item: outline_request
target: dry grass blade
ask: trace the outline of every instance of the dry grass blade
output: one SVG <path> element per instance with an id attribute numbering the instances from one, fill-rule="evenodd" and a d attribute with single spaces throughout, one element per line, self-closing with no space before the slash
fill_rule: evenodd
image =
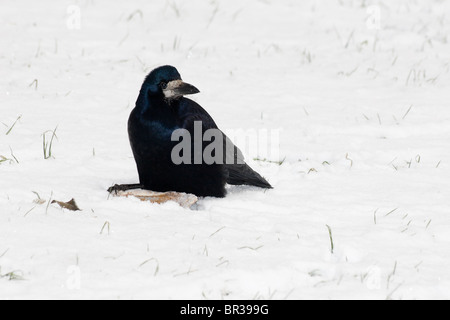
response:
<path id="1" fill-rule="evenodd" d="M 330 241 L 330 246 L 331 244 L 330 251 L 332 255 L 334 252 L 334 244 L 333 240 L 331 227 L 328 225 L 326 225 L 326 226 L 328 230 Z"/>
<path id="2" fill-rule="evenodd" d="M 58 126 L 52 131 L 49 131 L 45 132 L 42 134 L 43 138 L 43 147 L 44 159 L 48 159 L 52 157 L 52 147 L 54 139 L 55 138 L 59 139 L 58 138 L 56 134 L 56 133 Z M 46 135 L 48 132 L 52 132 L 52 135 L 49 143 L 46 140 Z"/>
<path id="3" fill-rule="evenodd" d="M 392 210 L 386 214 L 384 215 L 387 216 L 388 216 L 400 208 L 396 208 Z"/>
<path id="4" fill-rule="evenodd" d="M 407 116 L 411 110 L 413 106 L 414 105 L 410 105 L 409 109 L 408 109 L 402 118 L 403 121 Z"/>
<path id="5" fill-rule="evenodd" d="M 155 276 L 158 274 L 159 270 L 159 263 L 157 259 L 155 258 L 151 258 L 147 260 L 146 260 L 139 265 L 139 267 L 141 267 L 148 263 L 148 262 L 155 261 L 156 265 L 154 273 L 154 277 Z"/>
<path id="6" fill-rule="evenodd" d="M 110 232 L 110 223 L 109 221 L 105 221 L 105 222 L 101 229 L 100 234 L 103 234 L 103 232 L 106 226 L 108 233 L 109 236 Z"/>
<path id="7" fill-rule="evenodd" d="M 220 228 L 209 236 L 209 238 L 210 238 L 222 230 L 226 228 L 225 226 L 224 226 Z"/>
<path id="8" fill-rule="evenodd" d="M 11 126 L 7 132 L 6 131 L 6 135 L 9 135 L 18 121 L 21 119 L 22 115 L 20 115 Z"/>
<path id="9" fill-rule="evenodd" d="M 8 278 L 6 279 L 10 281 L 19 280 L 25 280 L 24 275 L 23 277 L 23 272 L 19 270 L 14 270 L 16 271 L 12 271 L 5 274 L 0 274 L 0 278 Z"/>

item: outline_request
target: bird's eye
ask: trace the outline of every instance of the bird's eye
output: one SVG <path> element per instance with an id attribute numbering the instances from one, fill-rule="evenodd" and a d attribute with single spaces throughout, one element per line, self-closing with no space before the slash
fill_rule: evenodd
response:
<path id="1" fill-rule="evenodd" d="M 167 87 L 167 83 L 165 82 L 161 82 L 160 85 L 162 89 L 166 89 Z"/>

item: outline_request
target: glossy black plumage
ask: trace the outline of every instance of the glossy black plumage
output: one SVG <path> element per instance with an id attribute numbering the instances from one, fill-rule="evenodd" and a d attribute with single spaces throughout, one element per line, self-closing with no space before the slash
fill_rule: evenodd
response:
<path id="1" fill-rule="evenodd" d="M 196 88 L 181 81 L 181 76 L 173 66 L 163 66 L 152 71 L 146 78 L 142 86 L 134 109 L 131 113 L 128 123 L 128 130 L 130 142 L 137 166 L 140 182 L 139 186 L 145 189 L 162 192 L 169 191 L 174 191 L 190 193 L 200 196 L 224 197 L 226 193 L 225 188 L 226 183 L 238 185 L 244 184 L 267 188 L 272 188 L 268 182 L 243 162 L 243 156 L 239 149 L 233 146 L 234 153 L 225 156 L 241 160 L 240 164 L 205 164 L 174 164 L 171 158 L 172 150 L 178 142 L 170 140 L 174 130 L 182 128 L 188 130 L 194 138 L 194 121 L 201 121 L 203 132 L 209 129 L 218 129 L 217 125 L 208 113 L 197 103 L 182 96 L 199 92 Z M 228 139 L 224 134 L 223 136 L 224 141 Z M 203 148 L 208 144 L 203 143 Z"/>

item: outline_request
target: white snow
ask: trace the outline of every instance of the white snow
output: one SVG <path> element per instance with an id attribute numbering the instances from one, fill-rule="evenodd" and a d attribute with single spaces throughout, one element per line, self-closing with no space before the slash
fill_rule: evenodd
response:
<path id="1" fill-rule="evenodd" d="M 3 0 L 0 5 L 0 230 L 0 299 L 432 299 L 450 299 L 450 44 L 450 2 L 434 0 L 398 1 L 343 0 L 317 1 L 272 0 L 158 1 L 130 0 L 125 2 L 97 1 Z M 251 166 L 273 183 L 273 191 L 247 187 L 230 187 L 226 199 L 201 199 L 196 210 L 183 209 L 174 203 L 152 204 L 129 198 L 109 198 L 105 190 L 114 183 L 137 183 L 137 174 L 125 127 L 143 79 L 150 70 L 162 64 L 176 65 L 185 81 L 196 86 L 202 93 L 191 97 L 207 109 L 223 130 L 280 130 L 279 160 L 282 164 L 247 159 Z M 82 212 L 70 212 L 48 202 L 52 200 L 66 201 L 74 197 Z M 51 157 L 44 160 L 43 133 L 48 143 L 56 127 Z M 333 254 L 327 224 L 332 231 Z M 37 192 L 44 202 L 37 204 Z"/>

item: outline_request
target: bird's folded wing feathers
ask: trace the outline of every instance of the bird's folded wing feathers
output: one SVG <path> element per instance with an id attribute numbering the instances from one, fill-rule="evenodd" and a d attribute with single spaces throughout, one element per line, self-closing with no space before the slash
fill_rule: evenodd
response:
<path id="1" fill-rule="evenodd" d="M 194 122 L 198 121 L 202 121 L 202 131 L 204 132 L 209 129 L 215 129 L 219 130 L 221 134 L 223 138 L 223 147 L 224 155 L 223 164 L 245 164 L 244 156 L 241 150 L 236 146 L 234 144 L 231 139 L 226 136 L 217 126 L 212 119 L 207 117 L 203 114 L 192 114 L 185 118 L 183 124 L 183 128 L 189 131 L 192 138 L 194 135 Z"/>
<path id="2" fill-rule="evenodd" d="M 223 138 L 224 158 L 223 162 L 228 174 L 227 183 L 234 185 L 251 185 L 266 188 L 272 188 L 272 186 L 261 176 L 246 164 L 244 160 L 244 156 L 241 150 L 221 131 Z M 191 100 L 185 99 L 187 103 L 188 107 L 183 123 L 183 128 L 188 130 L 191 134 L 192 137 L 194 133 L 194 124 L 197 120 L 202 122 L 202 130 L 203 132 L 209 129 L 215 129 L 219 130 L 216 124 L 210 115 L 200 106 Z"/>

